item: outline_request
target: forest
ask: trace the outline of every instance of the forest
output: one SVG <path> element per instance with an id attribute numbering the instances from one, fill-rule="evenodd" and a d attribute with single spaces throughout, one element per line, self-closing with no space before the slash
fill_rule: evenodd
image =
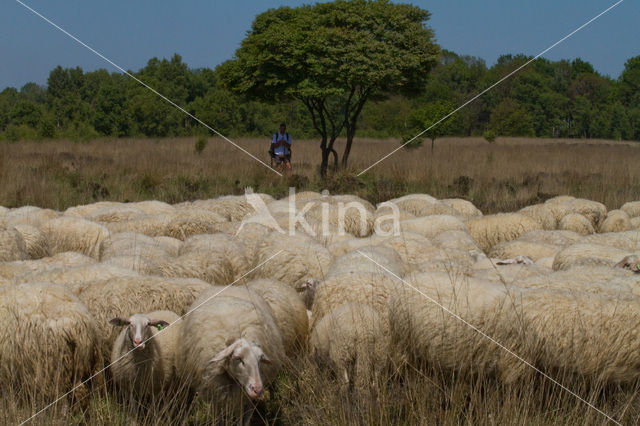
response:
<path id="1" fill-rule="evenodd" d="M 433 139 L 443 136 L 483 136 L 488 140 L 501 136 L 631 140 L 640 140 L 640 56 L 628 59 L 621 74 L 616 80 L 598 73 L 591 64 L 580 59 L 555 61 L 539 58 L 422 136 Z M 209 131 L 126 75 L 101 69 L 85 73 L 80 67 L 66 68 L 59 66 L 50 72 L 46 86 L 28 82 L 21 89 L 7 88 L 0 93 L 0 140 L 14 142 L 22 140 L 61 139 L 84 141 L 102 137 L 140 137 L 157 138 L 207 135 Z M 296 100 L 269 103 L 246 99 L 224 88 L 219 75 L 221 67 L 191 69 L 177 53 L 169 59 L 150 58 L 145 67 L 132 74 L 223 134 L 233 137 L 269 137 L 283 120 L 295 138 L 315 138 L 315 131 L 307 110 Z M 524 55 L 503 55 L 490 68 L 482 58 L 460 55 L 443 49 L 425 84 L 415 95 L 387 93 L 365 104 L 358 125 L 358 137 L 393 138 L 408 140 L 477 94 L 531 59 Z"/>

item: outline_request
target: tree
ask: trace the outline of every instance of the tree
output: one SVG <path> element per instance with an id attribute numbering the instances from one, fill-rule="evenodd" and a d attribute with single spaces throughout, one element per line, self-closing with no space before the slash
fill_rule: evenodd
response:
<path id="1" fill-rule="evenodd" d="M 321 175 L 326 175 L 330 155 L 334 155 L 334 166 L 338 165 L 338 156 L 333 143 L 342 132 L 346 132 L 347 140 L 341 166 L 346 167 L 356 131 L 359 117 L 366 102 L 371 99 L 380 99 L 390 92 L 416 93 L 423 87 L 427 73 L 435 63 L 438 48 L 433 39 L 433 31 L 424 25 L 430 16 L 429 12 L 411 5 L 391 3 L 387 0 L 339 0 L 296 8 L 283 7 L 265 12 L 257 16 L 234 58 L 221 66 L 221 80 L 226 87 L 251 99 L 281 101 L 292 98 L 301 102 L 309 110 L 314 127 L 321 137 L 322 160 L 320 170 Z"/>
<path id="2" fill-rule="evenodd" d="M 435 138 L 456 133 L 461 131 L 460 117 L 454 114 L 441 122 L 432 127 L 430 127 L 436 123 L 452 111 L 454 110 L 454 105 L 447 101 L 438 100 L 429 103 L 415 110 L 412 116 L 415 123 L 423 129 L 429 129 L 423 134 L 427 137 L 431 139 L 431 151 L 433 154 Z"/>

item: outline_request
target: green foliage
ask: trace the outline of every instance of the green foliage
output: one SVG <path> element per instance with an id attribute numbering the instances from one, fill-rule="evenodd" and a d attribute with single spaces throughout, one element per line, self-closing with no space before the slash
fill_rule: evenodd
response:
<path id="1" fill-rule="evenodd" d="M 492 143 L 494 142 L 496 138 L 496 134 L 494 130 L 488 129 L 484 131 L 482 136 L 487 142 Z"/>
<path id="2" fill-rule="evenodd" d="M 208 139 L 203 136 L 199 136 L 195 143 L 194 149 L 197 154 L 201 155 L 208 143 Z"/>
<path id="3" fill-rule="evenodd" d="M 411 118 L 414 124 L 427 132 L 422 133 L 433 141 L 439 137 L 447 135 L 452 135 L 459 134 L 461 125 L 459 116 L 453 115 L 443 120 L 442 119 L 452 112 L 455 108 L 451 102 L 447 101 L 437 100 L 428 103 L 418 108 L 412 113 Z"/>
<path id="4" fill-rule="evenodd" d="M 401 138 L 400 144 L 405 147 L 408 148 L 416 148 L 422 146 L 424 142 L 423 138 L 419 137 L 416 137 L 416 134 L 420 132 L 418 131 L 414 132 L 416 133 L 403 135 Z"/>

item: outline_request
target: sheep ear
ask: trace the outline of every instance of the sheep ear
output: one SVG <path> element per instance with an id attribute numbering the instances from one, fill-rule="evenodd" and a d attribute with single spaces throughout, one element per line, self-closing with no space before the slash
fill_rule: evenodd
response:
<path id="1" fill-rule="evenodd" d="M 163 327 L 167 327 L 170 325 L 167 321 L 161 320 L 150 320 L 148 324 L 148 325 L 152 327 L 156 327 L 159 325 Z"/>
<path id="2" fill-rule="evenodd" d="M 210 362 L 215 363 L 215 362 L 219 362 L 227 358 L 232 355 L 235 349 L 239 346 L 241 342 L 238 340 L 230 345 L 226 348 L 219 352 Z"/>
<path id="3" fill-rule="evenodd" d="M 500 260 L 495 263 L 498 265 L 505 265 L 517 263 L 516 262 L 514 259 L 507 259 L 505 260 Z"/>
<path id="4" fill-rule="evenodd" d="M 264 354 L 261 355 L 260 362 L 267 364 L 272 364 L 272 361 L 268 358 L 266 354 L 262 353 Z"/>
<path id="5" fill-rule="evenodd" d="M 124 326 L 129 324 L 130 323 L 128 319 L 126 319 L 119 317 L 117 317 L 112 319 L 108 322 L 112 325 L 117 326 Z"/>

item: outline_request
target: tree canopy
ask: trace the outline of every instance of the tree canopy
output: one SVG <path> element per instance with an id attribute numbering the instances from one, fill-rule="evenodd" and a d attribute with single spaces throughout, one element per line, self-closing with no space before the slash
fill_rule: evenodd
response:
<path id="1" fill-rule="evenodd" d="M 379 99 L 392 92 L 411 94 L 422 90 L 429 70 L 436 62 L 439 47 L 433 42 L 433 32 L 424 25 L 430 15 L 427 11 L 411 5 L 393 4 L 386 0 L 338 0 L 295 8 L 284 7 L 267 11 L 257 16 L 250 31 L 233 59 L 221 67 L 221 77 L 225 87 L 250 99 L 274 101 L 298 100 L 308 109 L 314 129 L 320 134 L 322 155 L 321 174 L 326 173 L 329 157 L 332 153 L 337 166 L 338 155 L 334 148 L 335 139 L 345 130 L 347 141 L 341 164 L 346 167 L 359 116 L 368 99 Z"/>

